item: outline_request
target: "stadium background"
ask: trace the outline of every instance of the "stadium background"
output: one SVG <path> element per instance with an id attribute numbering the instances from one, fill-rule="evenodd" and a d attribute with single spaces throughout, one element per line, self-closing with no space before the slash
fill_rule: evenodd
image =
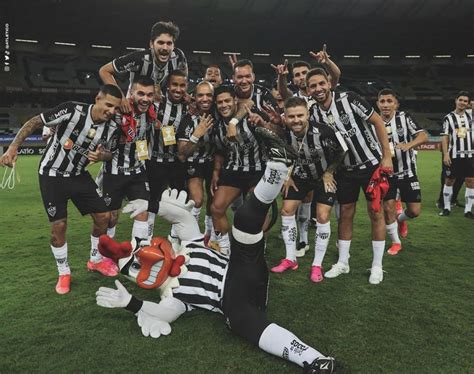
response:
<path id="1" fill-rule="evenodd" d="M 98 67 L 134 48 L 147 48 L 151 24 L 159 20 L 174 20 L 182 31 L 176 46 L 184 50 L 188 59 L 191 86 L 203 76 L 206 64 L 218 62 L 226 79 L 231 77 L 227 51 L 253 60 L 258 83 L 270 85 L 275 75 L 269 63 L 311 59 L 308 52 L 320 50 L 323 42 L 342 72 L 341 86 L 361 94 L 373 103 L 379 89 L 390 86 L 399 93 L 403 109 L 409 111 L 437 142 L 443 116 L 453 109 L 453 96 L 460 90 L 474 91 L 474 1 L 453 0 L 292 0 L 179 1 L 163 0 L 109 1 L 11 0 L 0 4 L 0 13 L 4 32 L 0 79 L 0 142 L 6 145 L 25 120 L 67 99 L 92 102 L 99 84 Z M 369 287 L 363 269 L 369 265 L 367 246 L 369 234 L 365 214 L 358 213 L 351 276 L 314 286 L 306 279 L 311 259 L 296 273 L 272 278 L 270 316 L 293 330 L 308 343 L 334 355 L 342 364 L 342 373 L 466 373 L 474 371 L 472 328 L 473 271 L 467 267 L 472 255 L 472 225 L 458 211 L 447 221 L 439 221 L 434 206 L 439 186 L 440 154 L 433 152 L 420 153 L 420 170 L 425 208 L 420 219 L 413 223 L 410 236 L 399 259 L 385 259 L 386 279 L 380 287 Z M 113 282 L 85 272 L 89 222 L 71 209 L 69 236 L 75 283 L 72 293 L 66 299 L 54 295 L 55 265 L 48 250 L 47 221 L 41 206 L 36 177 L 38 156 L 20 158 L 18 167 L 22 180 L 13 191 L 0 191 L 0 215 L 2 264 L 1 319 L 7 324 L 0 330 L 0 372 L 132 371 L 178 372 L 192 370 L 199 372 L 297 372 L 294 366 L 264 354 L 226 332 L 220 319 L 200 311 L 177 322 L 171 336 L 154 341 L 142 338 L 134 321 L 122 312 L 99 310 L 94 304 L 93 293 L 98 286 Z M 282 245 L 274 228 L 269 259 L 273 264 L 282 254 Z M 131 223 L 123 216 L 118 238 L 125 240 Z M 325 264 L 327 268 L 336 257 L 333 235 Z"/>

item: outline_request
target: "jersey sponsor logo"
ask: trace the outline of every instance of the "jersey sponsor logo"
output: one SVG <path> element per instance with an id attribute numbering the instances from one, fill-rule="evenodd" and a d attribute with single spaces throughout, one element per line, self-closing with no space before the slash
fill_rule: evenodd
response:
<path id="1" fill-rule="evenodd" d="M 67 109 L 63 109 L 59 111 L 60 112 L 55 113 L 51 116 L 49 118 L 50 121 L 57 119 L 62 116 L 66 114 L 67 114 Z"/>
<path id="2" fill-rule="evenodd" d="M 352 128 L 346 131 L 340 131 L 340 132 L 344 139 L 348 139 L 356 135 L 357 132 L 357 128 Z"/>
<path id="3" fill-rule="evenodd" d="M 74 144 L 71 149 L 77 152 L 86 157 L 88 156 L 88 154 L 89 150 L 82 147 L 76 144 Z"/>
<path id="4" fill-rule="evenodd" d="M 63 148 L 67 150 L 71 150 L 73 148 L 74 144 L 74 142 L 69 138 L 68 138 L 63 145 Z"/>
<path id="5" fill-rule="evenodd" d="M 367 108 L 363 105 L 362 104 L 362 103 L 357 100 L 353 100 L 352 103 L 354 105 L 363 112 L 365 112 L 369 109 Z"/>
<path id="6" fill-rule="evenodd" d="M 125 70 L 130 70 L 135 67 L 139 65 L 134 61 L 133 61 L 131 62 L 130 62 L 126 64 L 122 67 L 122 70 L 127 71 Z M 142 61 L 145 61 L 145 58 L 142 58 Z"/>
<path id="7" fill-rule="evenodd" d="M 368 146 L 369 146 L 371 150 L 376 150 L 377 148 L 376 144 L 372 141 L 372 136 L 369 130 L 365 129 L 364 132 L 365 136 L 367 140 Z"/>
<path id="8" fill-rule="evenodd" d="M 56 211 L 57 211 L 55 206 L 51 206 L 51 204 L 47 209 L 48 215 L 52 217 L 54 217 L 56 213 Z"/>

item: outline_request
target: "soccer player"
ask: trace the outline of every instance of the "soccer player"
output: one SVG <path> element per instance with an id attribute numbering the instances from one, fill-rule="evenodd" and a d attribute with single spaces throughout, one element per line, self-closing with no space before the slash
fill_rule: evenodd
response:
<path id="1" fill-rule="evenodd" d="M 186 74 L 179 70 L 173 70 L 169 76 L 166 93 L 162 96 L 157 115 L 157 126 L 152 127 L 152 133 L 150 137 L 150 159 L 146 161 L 146 169 L 150 192 L 150 196 L 148 208 L 148 214 L 149 234 L 152 235 L 156 214 L 158 210 L 158 202 L 163 191 L 168 187 L 175 188 L 181 191 L 185 186 L 184 180 L 185 176 L 185 164 L 178 159 L 178 150 L 177 145 L 176 132 L 183 118 L 187 112 L 187 106 L 184 99 L 187 92 L 188 83 Z"/>
<path id="2" fill-rule="evenodd" d="M 183 119 L 179 127 L 177 135 L 179 156 L 182 161 L 186 161 L 186 173 L 187 187 L 189 196 L 195 203 L 192 213 L 199 225 L 200 213 L 204 198 L 204 194 L 203 181 L 206 185 L 207 199 L 206 207 L 205 228 L 206 239 L 211 236 L 213 229 L 212 219 L 210 207 L 212 200 L 212 195 L 210 192 L 210 186 L 212 177 L 213 167 L 214 147 L 211 141 L 211 131 L 214 123 L 213 112 L 213 101 L 214 89 L 210 81 L 202 81 L 195 87 L 195 97 L 198 114 L 192 114 L 188 113 Z"/>
<path id="3" fill-rule="evenodd" d="M 396 255 L 402 248 L 398 232 L 402 237 L 406 237 L 408 230 L 406 221 L 419 216 L 421 209 L 421 191 L 417 176 L 416 159 L 413 149 L 429 140 L 426 132 L 418 126 L 408 113 L 399 110 L 399 101 L 394 91 L 390 89 L 383 89 L 378 94 L 377 105 L 385 125 L 390 143 L 394 172 L 393 176 L 389 179 L 390 187 L 388 192 L 384 199 L 384 209 L 386 228 L 392 242 L 391 246 L 387 252 L 392 255 Z M 401 201 L 407 205 L 407 209 L 397 216 L 395 204 L 397 188 L 400 192 Z"/>
<path id="4" fill-rule="evenodd" d="M 101 87 L 93 105 L 74 102 L 65 102 L 52 109 L 30 119 L 21 128 L 6 152 L 0 159 L 0 165 L 11 167 L 16 160 L 18 148 L 26 138 L 36 130 L 44 126 L 56 128 L 53 137 L 48 144 L 39 164 L 39 182 L 42 199 L 51 227 L 51 249 L 55 258 L 59 274 L 56 290 L 60 295 L 70 292 L 71 272 L 68 261 L 68 245 L 66 240 L 67 218 L 67 204 L 70 199 L 83 215 L 90 214 L 93 221 L 90 257 L 86 267 L 91 271 L 97 271 L 106 276 L 117 276 L 117 267 L 113 262 L 102 257 L 97 248 L 100 235 L 105 234 L 110 217 L 109 209 L 103 199 L 97 192 L 97 186 L 86 168 L 89 163 L 110 160 L 117 143 L 117 125 L 113 119 L 120 107 L 122 92 L 115 85 L 105 85 Z"/>
<path id="5" fill-rule="evenodd" d="M 175 70 L 181 70 L 187 77 L 188 71 L 187 60 L 182 50 L 174 47 L 180 32 L 178 27 L 172 22 L 165 22 L 161 21 L 154 24 L 150 34 L 149 50 L 137 51 L 131 53 L 117 58 L 101 67 L 99 71 L 99 75 L 105 84 L 112 84 L 118 86 L 114 76 L 121 73 L 129 72 L 130 76 L 127 96 L 129 96 L 134 79 L 136 75 L 150 77 L 155 83 L 155 95 L 160 101 L 162 91 L 165 91 L 167 86 L 167 77 Z M 122 113 L 129 113 L 131 109 L 129 102 L 125 96 L 122 101 L 121 109 Z"/>
<path id="6" fill-rule="evenodd" d="M 342 138 L 338 139 L 334 131 L 330 126 L 309 122 L 309 113 L 306 100 L 298 97 L 291 97 L 285 103 L 285 121 L 288 128 L 287 135 L 287 141 L 298 155 L 293 171 L 292 176 L 285 185 L 282 209 L 282 235 L 286 249 L 286 257 L 270 271 L 279 273 L 290 269 L 295 270 L 299 267 L 296 258 L 296 221 L 295 214 L 302 201 L 309 195 L 312 197 L 312 190 L 316 194 L 317 204 L 316 210 L 317 222 L 317 231 L 315 241 L 315 255 L 311 270 L 310 278 L 314 283 L 323 281 L 322 262 L 328 245 L 331 232 L 330 225 L 330 215 L 332 206 L 335 200 L 335 194 L 336 186 L 334 178 L 334 174 L 344 158 L 347 149 Z"/>
<path id="7" fill-rule="evenodd" d="M 257 140 L 254 135 L 255 125 L 264 126 L 270 126 L 258 114 L 254 113 L 234 124 L 236 132 L 235 139 L 229 140 L 227 136 L 227 128 L 238 113 L 238 102 L 235 91 L 229 86 L 221 86 L 215 90 L 214 96 L 217 110 L 221 118 L 215 124 L 213 139 L 217 147 L 214 159 L 214 167 L 210 190 L 214 193 L 211 208 L 214 228 L 221 253 L 229 254 L 230 243 L 228 234 L 229 226 L 226 214 L 227 208 L 240 194 L 252 191 L 262 175 L 265 164 L 265 156 Z"/>
<path id="8" fill-rule="evenodd" d="M 366 194 L 366 200 L 372 200 L 366 191 L 375 170 L 391 173 L 393 167 L 388 138 L 383 120 L 366 101 L 353 92 L 331 91 L 331 84 L 326 72 L 322 69 L 316 68 L 307 73 L 307 81 L 308 91 L 318 103 L 312 107 L 312 119 L 317 122 L 324 123 L 332 127 L 341 134 L 349 148 L 345 158 L 343 166 L 336 175 L 337 189 L 337 199 L 341 206 L 338 230 L 338 236 L 339 260 L 325 275 L 328 279 L 350 272 L 349 261 L 349 254 L 353 231 L 353 221 L 356 205 L 361 187 Z M 371 221 L 373 258 L 369 280 L 370 284 L 379 284 L 383 279 L 382 261 L 385 244 L 385 225 L 383 210 L 377 211 L 371 209 L 371 204 L 368 204 L 368 213 Z"/>
<path id="9" fill-rule="evenodd" d="M 107 233 L 110 237 L 114 237 L 119 214 L 119 210 L 125 197 L 130 201 L 137 200 L 146 204 L 149 199 L 149 194 L 147 186 L 147 178 L 145 168 L 145 160 L 149 159 L 148 144 L 149 138 L 157 120 L 157 108 L 153 103 L 155 90 L 153 79 L 142 76 L 135 78 L 131 89 L 130 102 L 131 110 L 129 114 L 117 115 L 117 121 L 120 125 L 120 130 L 118 147 L 111 160 L 104 163 L 103 184 L 103 192 L 104 198 L 111 212 Z M 135 216 L 132 231 L 132 238 L 146 239 L 148 235 L 148 214 L 146 211 Z"/>
<path id="10" fill-rule="evenodd" d="M 224 315 L 231 331 L 267 352 L 299 365 L 306 374 L 331 374 L 334 369 L 334 359 L 324 355 L 302 341 L 288 330 L 268 320 L 266 313 L 268 273 L 264 255 L 265 241 L 261 228 L 272 202 L 280 193 L 288 168 L 283 162 L 269 161 L 264 174 L 246 201 L 236 213 L 232 230 L 232 255 L 229 259 L 204 247 L 199 229 L 190 213 L 192 202 L 186 203 L 186 194 L 175 191 L 164 193 L 158 214 L 169 222 L 179 225 L 177 232 L 184 245 L 175 261 L 170 256 L 170 244 L 163 238 L 155 238 L 151 246 L 127 243 L 120 245 L 107 239 L 101 242 L 101 249 L 115 258 L 121 266 L 123 273 L 142 287 L 152 289 L 159 287 L 166 296 L 158 303 L 140 300 L 130 294 L 120 282 L 116 282 L 117 289 L 102 287 L 96 293 L 97 305 L 108 308 L 125 308 L 136 315 L 143 334 L 154 338 L 171 333 L 171 324 L 187 311 L 196 308 L 213 311 Z M 160 269 L 157 275 L 147 277 L 145 271 L 151 267 Z M 174 269 L 174 278 L 167 277 L 170 266 Z M 162 281 L 173 284 L 172 288 L 159 285 Z M 178 264 L 184 264 L 188 270 L 182 273 Z M 279 149 L 277 153 L 283 154 L 285 149 Z M 269 143 L 269 148 L 275 148 L 275 144 Z M 149 254 L 141 256 L 142 252 Z"/>
<path id="11" fill-rule="evenodd" d="M 443 190 L 444 198 L 444 208 L 440 213 L 441 216 L 449 216 L 451 211 L 451 199 L 453 191 L 453 185 L 456 179 L 463 178 L 466 184 L 464 216 L 473 220 L 472 206 L 474 202 L 474 134 L 472 116 L 466 110 L 470 102 L 469 92 L 462 91 L 457 94 L 455 101 L 455 110 L 445 116 L 443 125 L 442 140 L 443 161 L 447 168 L 445 185 Z"/>
<path id="12" fill-rule="evenodd" d="M 210 64 L 206 69 L 205 73 L 204 80 L 210 82 L 214 88 L 214 89 L 220 86 L 223 82 L 221 71 L 218 65 L 214 64 Z"/>

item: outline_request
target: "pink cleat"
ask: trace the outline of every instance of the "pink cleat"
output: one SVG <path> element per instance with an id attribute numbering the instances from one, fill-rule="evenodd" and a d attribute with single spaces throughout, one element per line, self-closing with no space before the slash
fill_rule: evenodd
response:
<path id="1" fill-rule="evenodd" d="M 393 255 L 397 255 L 398 253 L 402 248 L 402 247 L 401 243 L 392 243 L 392 245 L 387 251 L 388 254 Z"/>
<path id="2" fill-rule="evenodd" d="M 272 268 L 271 267 L 271 272 L 277 273 L 281 273 L 289 269 L 293 270 L 297 270 L 298 269 L 298 265 L 297 261 L 292 261 L 285 258 L 281 260 L 280 264 Z"/>
<path id="3" fill-rule="evenodd" d="M 71 277 L 70 273 L 65 275 L 59 275 L 59 276 L 55 289 L 58 294 L 65 294 L 69 292 L 70 292 L 70 287 Z"/>
<path id="4" fill-rule="evenodd" d="M 106 276 L 110 276 L 110 277 L 118 275 L 118 268 L 117 266 L 111 259 L 104 257 L 102 261 L 95 263 L 89 260 L 87 263 L 87 267 L 89 271 L 97 271 L 101 273 L 102 275 Z"/>
<path id="5" fill-rule="evenodd" d="M 322 267 L 320 266 L 313 266 L 312 265 L 311 270 L 310 278 L 312 282 L 317 283 L 322 282 L 324 278 L 322 272 Z"/>

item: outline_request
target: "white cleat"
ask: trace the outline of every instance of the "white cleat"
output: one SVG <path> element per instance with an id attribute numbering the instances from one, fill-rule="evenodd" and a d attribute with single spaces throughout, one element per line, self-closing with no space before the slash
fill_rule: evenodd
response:
<path id="1" fill-rule="evenodd" d="M 375 285 L 376 285 L 382 282 L 383 278 L 383 268 L 380 266 L 372 266 L 371 270 L 370 271 L 371 273 L 369 279 L 369 283 Z"/>
<path id="2" fill-rule="evenodd" d="M 297 257 L 304 257 L 306 253 L 310 249 L 309 244 L 304 243 L 306 242 L 301 242 L 297 245 L 296 256 Z"/>
<path id="3" fill-rule="evenodd" d="M 342 274 L 346 274 L 350 272 L 350 266 L 339 262 L 333 265 L 332 265 L 331 269 L 323 275 L 327 278 L 335 278 Z"/>

